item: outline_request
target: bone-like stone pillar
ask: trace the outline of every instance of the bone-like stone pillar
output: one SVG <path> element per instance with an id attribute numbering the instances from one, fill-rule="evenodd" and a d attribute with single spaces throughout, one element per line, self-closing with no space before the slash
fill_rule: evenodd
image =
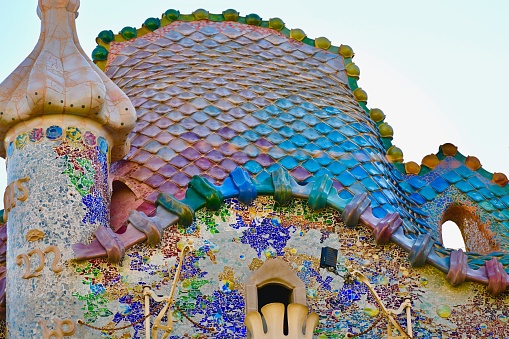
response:
<path id="1" fill-rule="evenodd" d="M 77 325 L 77 320 L 82 319 L 87 311 L 77 296 L 84 295 L 87 287 L 74 267 L 74 254 L 70 244 L 90 241 L 94 235 L 110 247 L 112 256 L 123 251 L 115 247 L 115 236 L 109 227 L 109 207 L 111 188 L 108 176 L 110 163 L 125 156 L 129 148 L 128 135 L 134 126 L 136 118 L 135 110 L 127 96 L 86 57 L 78 42 L 75 25 L 80 0 L 38 0 L 38 13 L 42 23 L 39 41 L 33 51 L 0 86 L 0 156 L 7 158 L 8 188 L 4 199 L 7 223 L 7 322 L 10 338 L 59 338 L 73 335 L 80 338 L 97 338 L 101 333 Z"/>

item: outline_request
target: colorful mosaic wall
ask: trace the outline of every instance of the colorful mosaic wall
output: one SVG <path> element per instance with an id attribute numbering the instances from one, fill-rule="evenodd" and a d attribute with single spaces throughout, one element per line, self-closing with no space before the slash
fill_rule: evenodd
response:
<path id="1" fill-rule="evenodd" d="M 75 291 L 80 291 L 80 285 L 75 286 L 75 272 L 66 267 L 74 255 L 69 245 L 77 241 L 89 241 L 94 230 L 99 226 L 109 227 L 109 210 L 110 190 L 108 182 L 108 158 L 109 146 L 105 139 L 89 131 L 74 127 L 50 126 L 46 128 L 36 128 L 27 133 L 20 134 L 8 147 L 8 183 L 15 183 L 14 199 L 16 204 L 9 212 L 7 220 L 8 226 L 8 244 L 7 269 L 9 273 L 9 282 L 7 292 L 9 300 L 15 300 L 26 307 L 17 307 L 11 303 L 7 310 L 10 338 L 33 338 L 41 336 L 41 327 L 36 324 L 41 320 L 48 320 L 47 328 L 55 328 L 54 320 L 81 317 L 81 306 L 71 294 Z M 34 310 L 45 310 L 39 313 Z"/>
<path id="2" fill-rule="evenodd" d="M 327 246 L 339 249 L 339 269 L 344 275 L 346 265 L 361 270 L 369 279 L 387 306 L 396 309 L 405 298 L 412 298 L 414 334 L 416 338 L 502 338 L 506 332 L 506 324 L 509 311 L 505 305 L 507 297 L 502 296 L 495 300 L 486 293 L 483 285 L 467 283 L 457 288 L 450 287 L 443 274 L 430 266 L 418 269 L 410 268 L 406 253 L 395 245 L 377 246 L 364 227 L 346 228 L 339 213 L 329 208 L 319 213 L 310 210 L 305 201 L 295 200 L 287 207 L 277 207 L 271 197 L 260 197 L 250 206 L 241 205 L 236 199 L 229 200 L 217 213 L 204 210 L 197 213 L 196 222 L 187 227 L 176 226 L 166 230 L 162 243 L 155 247 L 138 245 L 129 250 L 120 266 L 113 265 L 101 258 L 78 264 L 73 268 L 87 291 L 72 293 L 75 299 L 85 311 L 84 320 L 96 326 L 121 326 L 131 324 L 133 328 L 111 333 L 102 333 L 102 338 L 144 338 L 143 324 L 138 321 L 143 318 L 143 286 L 148 285 L 160 295 L 168 295 L 175 271 L 176 257 L 184 242 L 193 240 L 194 250 L 186 257 L 176 296 L 176 306 L 173 311 L 175 329 L 169 338 L 246 338 L 246 330 L 243 324 L 246 298 L 243 285 L 254 271 L 268 259 L 278 257 L 285 261 L 306 285 L 308 305 L 321 316 L 316 338 L 343 338 L 347 331 L 355 333 L 365 330 L 373 323 L 380 311 L 364 284 L 349 282 L 319 267 L 321 246 Z M 382 321 L 370 332 L 361 338 L 383 337 L 387 325 Z M 199 327 L 211 327 L 217 330 L 214 334 Z M 201 326 L 195 327 L 187 317 Z M 152 303 L 152 309 L 157 308 L 158 303 Z M 400 323 L 405 324 L 405 318 L 400 318 Z"/>

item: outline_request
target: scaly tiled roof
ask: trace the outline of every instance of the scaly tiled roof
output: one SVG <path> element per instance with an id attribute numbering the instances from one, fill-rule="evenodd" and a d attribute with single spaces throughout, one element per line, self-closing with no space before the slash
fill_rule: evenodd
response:
<path id="1" fill-rule="evenodd" d="M 227 19 L 227 14 L 236 15 L 231 10 L 217 16 L 200 9 L 191 15 L 181 15 L 176 11 L 168 11 L 162 20 L 150 18 L 140 30 L 127 27 L 117 36 L 107 31 L 100 33 L 101 47 L 93 51 L 97 61 L 133 101 L 138 113 L 137 127 L 131 136 L 132 148 L 127 158 L 113 165 L 113 173 L 146 200 L 137 210 L 153 214 L 159 193 L 168 193 L 182 199 L 192 176 L 199 175 L 216 185 L 222 185 L 237 166 L 243 167 L 261 189 L 258 194 L 269 194 L 262 189 L 277 169 L 287 171 L 297 182 L 321 184 L 328 175 L 340 199 L 362 213 L 370 205 L 367 225 L 377 218 L 387 224 L 395 224 L 393 216 L 398 215 L 402 222 L 398 243 L 410 251 L 410 261 L 420 264 L 433 252 L 432 262 L 443 271 L 451 270 L 461 275 L 463 259 L 476 273 L 471 278 L 487 283 L 493 270 L 500 266 L 509 270 L 507 230 L 509 226 L 509 195 L 506 175 L 484 171 L 476 157 L 465 157 L 451 144 L 442 145 L 437 154 L 426 156 L 420 165 L 413 162 L 403 163 L 402 151 L 392 144 L 392 129 L 386 122 L 382 110 L 366 108 L 367 94 L 356 85 L 360 70 L 351 62 L 352 52 L 348 46 L 334 47 L 324 38 L 311 40 L 300 30 L 287 30 L 279 19 L 264 21 L 254 15 Z M 439 228 L 449 207 L 463 206 L 482 227 L 480 241 L 468 244 L 476 253 L 459 254 L 443 247 Z M 126 235 L 119 234 L 120 241 L 126 247 L 147 238 L 139 231 L 130 224 Z M 449 264 L 450 255 L 461 261 Z M 100 251 L 90 256 L 104 256 L 106 252 Z M 271 22 L 282 24 L 272 28 Z M 456 275 L 449 278 L 454 283 Z"/>
<path id="2" fill-rule="evenodd" d="M 132 138 L 132 149 L 123 165 L 115 167 L 116 173 L 129 175 L 135 186 L 144 183 L 147 201 L 153 204 L 159 192 L 181 195 L 192 175 L 201 174 L 217 185 L 237 166 L 241 165 L 259 180 L 267 177 L 271 171 L 280 166 L 289 171 L 298 181 L 306 182 L 313 176 L 327 174 L 336 179 L 336 188 L 342 189 L 343 198 L 351 198 L 354 194 L 370 190 L 382 196 L 371 205 L 379 215 L 395 211 L 399 198 L 404 205 L 412 203 L 396 196 L 399 189 L 386 180 L 384 176 L 402 176 L 385 158 L 385 151 L 375 124 L 359 104 L 349 88 L 344 59 L 341 55 L 320 49 L 289 38 L 275 30 L 232 22 L 195 21 L 191 22 L 176 21 L 151 33 L 132 41 L 111 43 L 106 73 L 131 97 L 138 113 L 138 123 Z"/>

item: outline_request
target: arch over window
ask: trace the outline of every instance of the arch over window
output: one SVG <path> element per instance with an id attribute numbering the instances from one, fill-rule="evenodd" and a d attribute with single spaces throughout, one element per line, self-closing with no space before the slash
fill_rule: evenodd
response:
<path id="1" fill-rule="evenodd" d="M 500 248 L 496 241 L 494 233 L 489 228 L 487 224 L 482 222 L 479 217 L 475 212 L 475 206 L 467 206 L 458 204 L 454 204 L 446 208 L 442 218 L 440 229 L 442 244 L 447 247 L 449 240 L 444 237 L 450 237 L 450 235 L 444 232 L 444 228 L 452 227 L 445 223 L 450 220 L 455 224 L 464 242 L 464 250 L 475 252 L 482 254 L 486 254 L 500 250 Z"/>
<path id="2" fill-rule="evenodd" d="M 298 303 L 307 306 L 306 293 L 306 289 L 305 285 L 291 268 L 282 259 L 277 258 L 273 259 L 268 259 L 257 271 L 252 274 L 245 284 L 246 296 L 246 313 L 259 310 L 259 300 L 266 304 L 273 302 L 281 302 L 281 296 L 276 296 L 277 291 L 288 293 L 288 299 L 286 305 L 289 303 Z M 275 297 L 271 301 L 271 295 Z M 259 293 L 264 294 L 259 297 Z"/>

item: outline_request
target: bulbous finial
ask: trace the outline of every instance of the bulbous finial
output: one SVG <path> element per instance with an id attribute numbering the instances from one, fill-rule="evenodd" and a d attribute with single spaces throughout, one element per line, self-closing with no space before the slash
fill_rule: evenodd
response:
<path id="1" fill-rule="evenodd" d="M 93 120 L 103 126 L 110 136 L 112 143 L 112 160 L 121 159 L 129 150 L 128 135 L 135 125 L 136 115 L 133 105 L 128 98 L 87 56 L 81 48 L 76 34 L 75 21 L 81 0 L 38 0 L 38 14 L 42 21 L 40 38 L 33 51 L 10 76 L 0 84 L 0 146 L 0 156 L 5 157 L 5 139 L 8 132 L 13 126 L 36 117 L 52 115 L 73 115 Z"/>

